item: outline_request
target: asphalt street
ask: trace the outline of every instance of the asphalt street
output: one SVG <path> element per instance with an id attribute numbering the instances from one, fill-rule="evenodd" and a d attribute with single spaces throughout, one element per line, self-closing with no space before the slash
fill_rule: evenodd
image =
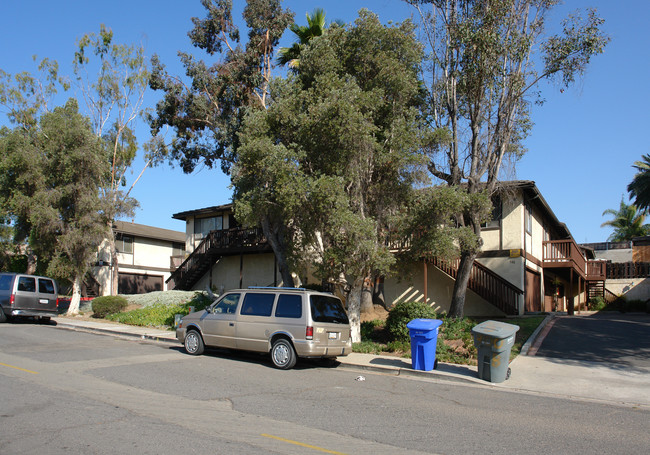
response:
<path id="1" fill-rule="evenodd" d="M 72 454 L 153 453 L 265 453 L 294 454 L 337 453 L 341 454 L 460 453 L 645 453 L 649 443 L 647 434 L 648 410 L 517 393 L 476 384 L 453 382 L 430 376 L 396 376 L 378 372 L 325 367 L 317 362 L 303 362 L 293 371 L 274 370 L 267 357 L 217 350 L 200 357 L 188 356 L 178 345 L 121 339 L 26 323 L 0 324 L 0 381 L 4 385 L 0 401 L 0 454 L 27 453 Z"/>

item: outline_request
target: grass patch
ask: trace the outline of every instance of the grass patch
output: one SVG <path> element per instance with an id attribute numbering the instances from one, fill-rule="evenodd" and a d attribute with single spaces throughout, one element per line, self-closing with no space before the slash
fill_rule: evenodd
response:
<path id="1" fill-rule="evenodd" d="M 476 365 L 477 351 L 474 345 L 471 330 L 474 326 L 487 319 L 475 319 L 469 318 L 455 319 L 440 317 L 443 322 L 440 328 L 436 348 L 436 357 L 439 362 Z M 395 355 L 405 358 L 410 358 L 410 341 L 391 341 L 391 336 L 385 325 L 385 321 L 377 320 L 361 323 L 361 329 L 362 342 L 353 344 L 353 352 L 381 355 Z M 535 316 L 503 319 L 500 321 L 520 326 L 515 338 L 515 342 L 511 351 L 511 360 L 519 354 L 523 345 L 542 322 L 546 316 Z"/>
<path id="2" fill-rule="evenodd" d="M 161 303 L 149 302 L 145 307 L 124 312 L 108 315 L 106 319 L 125 324 L 137 326 L 164 328 L 173 328 L 174 324 L 175 314 L 180 314 L 185 315 L 189 314 L 190 306 L 194 307 L 196 311 L 202 310 L 212 302 L 208 297 L 201 293 L 193 292 L 194 297 L 190 300 L 183 303 Z"/>

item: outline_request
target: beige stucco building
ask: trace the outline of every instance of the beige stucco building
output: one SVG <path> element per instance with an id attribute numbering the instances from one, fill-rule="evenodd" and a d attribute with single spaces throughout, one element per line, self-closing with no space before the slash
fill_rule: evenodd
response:
<path id="1" fill-rule="evenodd" d="M 181 232 L 121 221 L 115 221 L 114 230 L 118 252 L 118 294 L 137 294 L 170 289 L 165 283 L 174 269 L 174 258 L 185 258 L 185 233 Z M 97 264 L 92 269 L 92 274 L 99 288 L 98 295 L 110 295 L 112 279 L 111 257 L 107 240 L 100 247 Z"/>
<path id="2" fill-rule="evenodd" d="M 573 310 L 585 302 L 589 286 L 604 280 L 604 273 L 598 269 L 600 262 L 590 260 L 589 251 L 581 248 L 575 243 L 566 225 L 559 221 L 532 181 L 503 182 L 493 200 L 494 206 L 492 218 L 482 229 L 483 248 L 474 266 L 465 305 L 465 315 L 496 316 L 529 312 Z M 281 284 L 272 251 L 264 239 L 260 229 L 240 229 L 232 215 L 232 206 L 228 204 L 178 213 L 172 217 L 186 222 L 185 243 L 187 258 L 168 280 L 183 289 L 202 289 L 209 287 L 218 291 L 250 286 L 272 286 Z M 390 305 L 400 301 L 426 301 L 443 312 L 449 308 L 454 284 L 455 264 L 436 261 L 427 263 L 423 262 L 411 263 L 391 276 L 383 277 L 384 300 Z"/>

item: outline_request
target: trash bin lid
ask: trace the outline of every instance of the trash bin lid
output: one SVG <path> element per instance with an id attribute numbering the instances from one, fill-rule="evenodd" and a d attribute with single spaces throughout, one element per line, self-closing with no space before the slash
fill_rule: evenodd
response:
<path id="1" fill-rule="evenodd" d="M 407 323 L 407 328 L 411 330 L 424 330 L 429 331 L 437 329 L 442 324 L 443 320 L 431 319 L 415 319 Z"/>
<path id="2" fill-rule="evenodd" d="M 488 320 L 475 326 L 472 330 L 473 334 L 474 333 L 490 336 L 496 338 L 507 338 L 514 334 L 519 330 L 519 326 L 515 325 L 492 320 Z"/>

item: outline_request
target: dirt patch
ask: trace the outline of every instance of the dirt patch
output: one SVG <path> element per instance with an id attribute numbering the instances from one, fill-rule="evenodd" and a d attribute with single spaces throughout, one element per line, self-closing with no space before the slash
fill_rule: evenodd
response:
<path id="1" fill-rule="evenodd" d="M 460 339 L 452 340 L 447 340 L 443 339 L 442 342 L 451 349 L 458 354 L 465 356 L 469 356 L 470 352 L 465 346 L 464 341 Z"/>
<path id="2" fill-rule="evenodd" d="M 361 322 L 365 322 L 377 320 L 386 320 L 388 316 L 388 312 L 383 306 L 379 305 L 373 305 L 373 309 L 371 311 L 363 312 L 361 314 Z"/>

